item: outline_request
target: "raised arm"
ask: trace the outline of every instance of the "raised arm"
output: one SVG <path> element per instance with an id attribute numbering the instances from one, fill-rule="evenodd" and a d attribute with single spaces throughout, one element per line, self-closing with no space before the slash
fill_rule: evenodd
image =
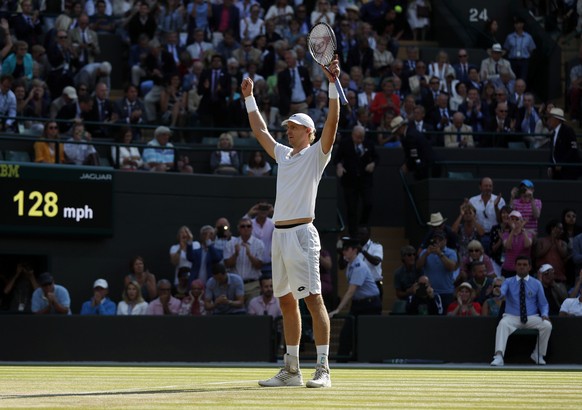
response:
<path id="1" fill-rule="evenodd" d="M 335 84 L 335 79 L 340 77 L 340 72 L 338 56 L 336 55 L 329 67 L 329 72 L 322 67 L 322 69 L 329 82 L 329 112 L 322 132 L 321 141 L 321 145 L 323 153 L 326 154 L 332 149 L 336 136 L 338 127 L 340 107 L 339 100 L 339 96 Z"/>
<path id="2" fill-rule="evenodd" d="M 242 81 L 241 90 L 244 97 L 249 119 L 249 122 L 254 135 L 268 155 L 275 159 L 275 154 L 274 150 L 276 142 L 269 132 L 266 124 L 259 112 L 256 102 L 253 95 L 253 81 L 247 77 Z"/>

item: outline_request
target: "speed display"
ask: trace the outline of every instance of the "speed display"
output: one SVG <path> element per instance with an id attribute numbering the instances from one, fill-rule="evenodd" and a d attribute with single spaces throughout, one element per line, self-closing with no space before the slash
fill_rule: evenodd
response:
<path id="1" fill-rule="evenodd" d="M 91 235 L 112 235 L 113 231 L 112 211 L 113 185 L 114 171 L 95 167 L 81 167 L 60 165 L 0 163 L 0 233 L 78 234 Z"/>

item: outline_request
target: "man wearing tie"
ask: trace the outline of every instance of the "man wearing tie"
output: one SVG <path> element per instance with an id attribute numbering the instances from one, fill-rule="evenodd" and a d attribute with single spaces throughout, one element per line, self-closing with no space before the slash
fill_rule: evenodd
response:
<path id="1" fill-rule="evenodd" d="M 78 26 L 70 31 L 71 43 L 77 48 L 78 58 L 78 65 L 79 69 L 90 63 L 94 63 L 96 58 L 100 55 L 100 50 L 99 41 L 97 33 L 89 28 L 89 24 L 90 20 L 88 15 L 86 13 L 82 13 L 78 19 Z"/>
<path id="2" fill-rule="evenodd" d="M 554 165 L 548 169 L 548 176 L 554 179 L 577 179 L 582 172 L 582 168 L 578 167 L 569 167 L 556 164 L 570 163 L 580 165 L 582 162 L 578 148 L 577 139 L 574 130 L 567 123 L 562 109 L 554 107 L 550 110 L 547 122 L 548 126 L 552 132 L 550 149 L 550 160 Z"/>
<path id="3" fill-rule="evenodd" d="M 454 65 L 453 66 L 456 75 L 456 79 L 462 82 L 467 83 L 469 80 L 469 68 L 476 68 L 476 66 L 468 62 L 468 54 L 466 49 L 459 49 L 458 54 L 459 63 Z"/>
<path id="4" fill-rule="evenodd" d="M 366 129 L 360 125 L 356 125 L 352 131 L 351 139 L 345 138 L 341 142 L 334 160 L 336 167 L 336 173 L 341 182 L 343 188 L 344 196 L 348 217 L 348 226 L 350 235 L 355 236 L 357 232 L 358 225 L 366 225 L 368 224 L 373 202 L 373 174 L 378 158 L 373 141 L 365 139 Z M 360 217 L 358 211 L 360 209 Z"/>
<path id="5" fill-rule="evenodd" d="M 505 280 L 501 286 L 499 299 L 505 298 L 505 312 L 497 327 L 494 359 L 491 363 L 492 366 L 504 366 L 504 354 L 508 338 L 516 329 L 537 329 L 539 333 L 539 339 L 530 357 L 535 364 L 542 365 L 546 364 L 544 357 L 547 351 L 548 343 L 552 328 L 552 324 L 549 320 L 549 307 L 541 282 L 529 275 L 531 267 L 531 260 L 526 256 L 519 256 L 516 260 L 516 275 Z"/>

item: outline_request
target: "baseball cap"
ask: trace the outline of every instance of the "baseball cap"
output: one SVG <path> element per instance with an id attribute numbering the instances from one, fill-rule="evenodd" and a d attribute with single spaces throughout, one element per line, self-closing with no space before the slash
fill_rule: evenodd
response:
<path id="1" fill-rule="evenodd" d="M 54 283 L 54 279 L 52 276 L 49 272 L 46 272 L 39 275 L 37 281 L 40 286 L 42 286 Z"/>
<path id="2" fill-rule="evenodd" d="M 62 93 L 71 99 L 76 100 L 78 99 L 77 93 L 75 88 L 71 86 L 68 86 L 63 89 Z"/>
<path id="3" fill-rule="evenodd" d="M 539 272 L 543 274 L 544 273 L 549 270 L 553 270 L 553 266 L 549 264 L 544 264 L 539 268 Z"/>
<path id="4" fill-rule="evenodd" d="M 301 113 L 297 113 L 292 115 L 286 120 L 281 123 L 282 126 L 287 126 L 287 123 L 290 121 L 297 124 L 310 128 L 315 131 L 315 125 L 312 119 L 308 115 Z"/>
<path id="5" fill-rule="evenodd" d="M 347 248 L 348 247 L 357 248 L 360 246 L 360 242 L 357 238 L 347 237 L 342 237 L 342 245 L 343 249 Z"/>
<path id="6" fill-rule="evenodd" d="M 468 290 L 472 290 L 473 289 L 471 284 L 468 282 L 464 282 L 462 283 L 458 286 L 458 290 L 459 289 L 464 287 L 470 289 Z"/>
<path id="7" fill-rule="evenodd" d="M 525 179 L 521 181 L 520 185 L 522 185 L 528 188 L 534 188 L 534 185 L 532 181 L 527 179 Z"/>
<path id="8" fill-rule="evenodd" d="M 522 214 L 518 211 L 517 210 L 513 210 L 509 215 L 509 217 L 513 217 L 512 216 L 516 217 L 520 219 L 522 218 Z"/>
<path id="9" fill-rule="evenodd" d="M 104 289 L 108 289 L 108 282 L 104 279 L 97 279 L 94 283 L 93 288 L 95 288 L 100 287 Z"/>

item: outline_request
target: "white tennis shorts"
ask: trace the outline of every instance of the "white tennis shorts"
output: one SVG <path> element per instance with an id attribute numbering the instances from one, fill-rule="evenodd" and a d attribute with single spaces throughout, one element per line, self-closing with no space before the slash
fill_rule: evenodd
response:
<path id="1" fill-rule="evenodd" d="M 274 228 L 272 243 L 272 273 L 274 296 L 281 297 L 291 292 L 297 300 L 307 297 L 311 294 L 321 294 L 321 283 L 319 271 L 319 259 L 321 246 L 318 232 L 312 223 L 286 229 Z"/>

